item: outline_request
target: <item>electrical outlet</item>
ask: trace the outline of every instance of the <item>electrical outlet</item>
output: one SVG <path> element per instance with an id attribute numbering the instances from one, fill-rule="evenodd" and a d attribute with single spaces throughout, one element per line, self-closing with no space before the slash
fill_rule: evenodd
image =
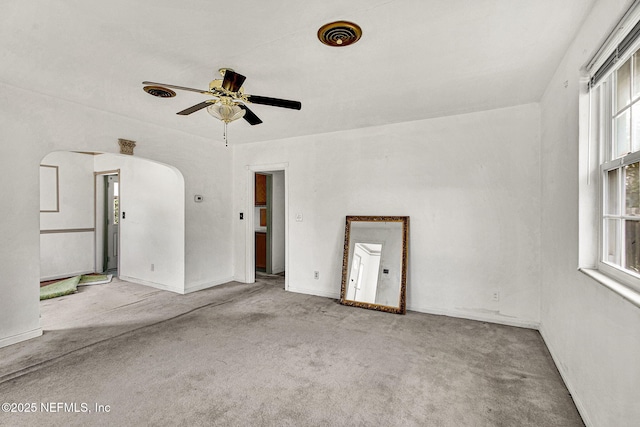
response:
<path id="1" fill-rule="evenodd" d="M 498 291 L 494 291 L 492 294 L 492 301 L 496 302 L 500 301 L 500 292 Z"/>
<path id="2" fill-rule="evenodd" d="M 319 278 L 319 271 L 314 271 L 314 279 L 318 280 Z"/>

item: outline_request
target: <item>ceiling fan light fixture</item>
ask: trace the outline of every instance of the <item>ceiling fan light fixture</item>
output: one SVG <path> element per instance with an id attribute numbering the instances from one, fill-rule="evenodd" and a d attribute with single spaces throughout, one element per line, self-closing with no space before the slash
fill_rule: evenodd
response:
<path id="1" fill-rule="evenodd" d="M 317 34 L 318 38 L 323 44 L 334 47 L 342 47 L 350 45 L 358 41 L 362 34 L 362 30 L 360 26 L 352 22 L 346 21 L 335 21 L 324 25 L 319 29 Z"/>
<path id="2" fill-rule="evenodd" d="M 206 108 L 208 113 L 214 117 L 226 123 L 234 121 L 241 118 L 245 115 L 246 111 L 237 105 L 233 104 L 230 105 L 226 104 L 214 104 Z"/>
<path id="3" fill-rule="evenodd" d="M 240 107 L 236 104 L 231 103 L 223 99 L 223 101 L 210 105 L 207 109 L 208 113 L 214 117 L 220 120 L 224 123 L 224 129 L 223 138 L 225 142 L 225 146 L 228 146 L 228 135 L 227 124 L 241 118 L 246 114 L 246 110 Z"/>

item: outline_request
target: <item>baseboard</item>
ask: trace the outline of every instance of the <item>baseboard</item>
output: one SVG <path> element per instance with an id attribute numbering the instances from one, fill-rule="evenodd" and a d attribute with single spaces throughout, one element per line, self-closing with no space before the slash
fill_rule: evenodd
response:
<path id="1" fill-rule="evenodd" d="M 453 317 L 499 324 L 538 330 L 541 323 L 534 321 L 507 317 L 503 317 L 489 313 L 485 314 L 479 313 L 470 313 L 466 311 L 450 309 L 430 308 L 412 306 L 408 306 L 407 310 L 430 314 L 441 315 Z"/>
<path id="2" fill-rule="evenodd" d="M 595 425 L 591 422 L 586 410 L 586 406 L 581 401 L 566 372 L 557 358 L 554 350 L 549 341 L 545 336 L 546 334 L 542 324 L 539 329 L 540 334 L 552 358 L 554 363 L 557 368 L 564 383 L 567 388 L 578 411 L 586 427 L 591 427 Z"/>
<path id="3" fill-rule="evenodd" d="M 235 277 L 231 277 L 227 278 L 214 281 L 205 282 L 198 284 L 192 284 L 185 286 L 184 294 L 195 292 L 201 290 L 206 289 L 224 284 L 235 281 Z"/>
<path id="4" fill-rule="evenodd" d="M 119 275 L 118 278 L 124 281 L 143 285 L 151 287 L 158 289 L 172 292 L 182 294 L 184 294 L 184 290 L 179 288 L 171 287 L 166 285 L 140 279 L 128 276 Z"/>
<path id="5" fill-rule="evenodd" d="M 290 286 L 287 291 L 298 293 L 311 295 L 325 297 L 335 299 L 339 299 L 340 295 L 339 292 L 335 292 L 325 291 L 320 290 L 311 288 L 295 287 Z"/>
<path id="6" fill-rule="evenodd" d="M 40 278 L 40 282 L 60 279 L 64 279 L 81 275 L 93 274 L 96 273 L 92 270 L 86 270 L 84 271 L 74 272 L 42 277 Z"/>
<path id="7" fill-rule="evenodd" d="M 41 336 L 43 332 L 41 328 L 36 329 L 8 337 L 0 339 L 0 348 L 15 344 L 23 341 Z"/>

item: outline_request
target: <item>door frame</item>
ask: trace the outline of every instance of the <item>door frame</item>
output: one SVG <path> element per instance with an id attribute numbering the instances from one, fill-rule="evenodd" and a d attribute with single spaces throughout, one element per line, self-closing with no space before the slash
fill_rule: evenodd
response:
<path id="1" fill-rule="evenodd" d="M 102 224 L 102 228 L 98 231 L 98 209 L 104 210 L 104 200 L 101 200 L 101 207 L 98 206 L 98 185 L 97 180 L 103 178 L 108 175 L 117 175 L 120 189 L 122 185 L 121 169 L 113 169 L 115 170 L 98 171 L 94 171 L 94 271 L 98 271 L 97 266 L 103 261 L 98 259 L 98 242 L 102 246 L 104 246 L 104 236 L 100 236 L 99 234 L 104 234 L 104 224 Z M 122 254 L 121 248 L 122 232 L 121 221 L 118 228 L 119 237 L 118 235 L 117 251 L 118 255 L 117 268 L 117 277 L 121 276 L 120 275 L 121 253 Z M 119 202 L 120 210 L 122 205 L 121 195 L 119 198 Z M 101 194 L 100 199 L 104 199 L 105 196 Z M 120 195 L 123 193 L 120 190 Z"/>
<path id="2" fill-rule="evenodd" d="M 286 273 L 290 264 L 289 259 L 289 196 L 288 192 L 289 186 L 289 176 L 288 172 L 289 162 L 279 163 L 259 165 L 246 165 L 247 173 L 247 194 L 245 208 L 245 279 L 246 283 L 255 283 L 255 230 L 254 226 L 255 222 L 254 214 L 255 206 L 255 173 L 279 172 L 284 172 L 284 183 L 285 239 L 285 290 L 289 290 L 289 274 Z"/>

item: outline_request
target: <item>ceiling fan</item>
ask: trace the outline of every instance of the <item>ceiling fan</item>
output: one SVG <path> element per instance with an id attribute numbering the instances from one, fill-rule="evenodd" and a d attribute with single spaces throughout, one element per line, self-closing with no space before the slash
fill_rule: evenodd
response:
<path id="1" fill-rule="evenodd" d="M 227 146 L 227 124 L 240 118 L 244 118 L 249 124 L 254 125 L 262 123 L 261 119 L 244 104 L 248 103 L 259 104 L 298 110 L 301 110 L 301 102 L 261 96 L 245 94 L 242 86 L 246 77 L 229 68 L 222 68 L 218 71 L 224 78 L 212 80 L 209 84 L 209 90 L 204 90 L 174 85 L 146 81 L 142 83 L 146 92 L 154 96 L 166 98 L 176 96 L 175 92 L 169 88 L 194 92 L 214 97 L 185 109 L 176 114 L 181 115 L 188 115 L 205 108 L 211 115 L 224 122 L 224 139 Z"/>

